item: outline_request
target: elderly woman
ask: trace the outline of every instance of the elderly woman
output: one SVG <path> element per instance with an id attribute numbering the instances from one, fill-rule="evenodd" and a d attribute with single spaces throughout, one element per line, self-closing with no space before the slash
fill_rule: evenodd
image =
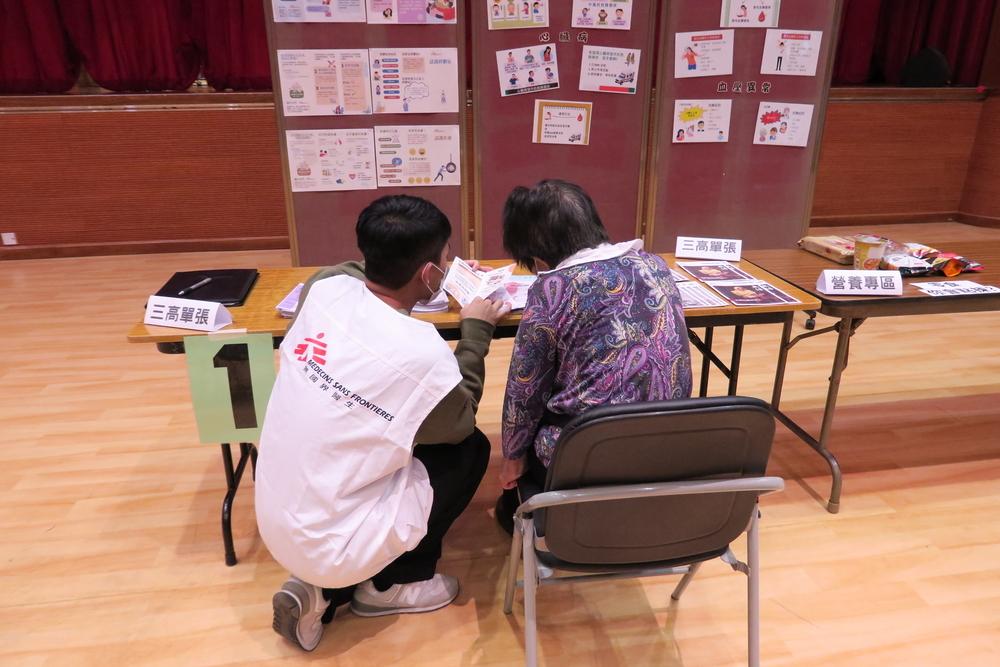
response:
<path id="1" fill-rule="evenodd" d="M 512 529 L 512 514 L 517 505 L 516 482 L 523 474 L 530 474 L 542 485 L 563 425 L 575 416 L 594 406 L 690 397 L 691 389 L 691 361 L 681 301 L 667 266 L 660 257 L 643 251 L 641 240 L 612 244 L 590 197 L 576 184 L 547 179 L 530 189 L 518 186 L 508 197 L 503 214 L 503 237 L 505 248 L 519 264 L 540 276 L 530 289 L 514 347 L 503 408 L 501 484 L 505 490 L 497 505 L 497 519 L 509 533 Z"/>

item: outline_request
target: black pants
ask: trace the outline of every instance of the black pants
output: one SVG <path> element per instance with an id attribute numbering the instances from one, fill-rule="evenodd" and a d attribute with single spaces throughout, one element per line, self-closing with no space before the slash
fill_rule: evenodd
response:
<path id="1" fill-rule="evenodd" d="M 485 474 L 489 460 L 490 446 L 488 438 L 478 428 L 460 444 L 416 445 L 412 454 L 426 467 L 433 492 L 433 501 L 429 516 L 427 533 L 414 549 L 401 555 L 371 579 L 377 589 L 384 590 L 395 584 L 403 584 L 426 580 L 433 577 L 441 554 L 444 536 L 453 523 L 469 504 Z M 355 586 L 338 589 L 324 589 L 324 597 L 332 602 L 322 620 L 329 622 L 338 605 L 351 601 Z"/>

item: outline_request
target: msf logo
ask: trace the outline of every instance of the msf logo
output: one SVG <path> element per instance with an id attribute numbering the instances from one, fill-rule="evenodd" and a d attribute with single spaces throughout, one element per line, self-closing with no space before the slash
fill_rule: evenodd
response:
<path id="1" fill-rule="evenodd" d="M 312 359 L 321 365 L 325 365 L 327 350 L 327 343 L 322 341 L 325 335 L 324 333 L 319 333 L 315 338 L 307 337 L 304 342 L 298 344 L 295 348 L 293 353 L 297 356 L 297 360 L 304 362 L 310 358 L 310 351 Z"/>

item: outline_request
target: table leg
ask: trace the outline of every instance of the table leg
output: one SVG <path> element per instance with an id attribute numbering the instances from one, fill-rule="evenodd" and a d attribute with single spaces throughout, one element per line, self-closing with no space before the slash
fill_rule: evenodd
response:
<path id="1" fill-rule="evenodd" d="M 728 395 L 732 396 L 736 395 L 741 358 L 744 329 L 744 325 L 736 325 L 734 328 L 734 335 L 728 387 Z"/>
<path id="2" fill-rule="evenodd" d="M 702 357 L 699 394 L 700 397 L 706 397 L 708 392 L 710 364 L 709 354 L 705 353 Z M 712 349 L 714 334 L 714 327 L 706 327 L 704 342 L 705 349 L 710 353 Z"/>
<path id="3" fill-rule="evenodd" d="M 256 460 L 256 449 L 253 443 L 239 443 L 240 451 L 240 457 L 234 468 L 230 443 L 221 443 L 221 447 L 224 469 L 227 485 L 227 491 L 223 499 L 221 516 L 222 532 L 225 554 L 225 561 L 228 566 L 233 566 L 237 563 L 232 534 L 231 523 L 232 505 L 247 463 Z"/>
<path id="4" fill-rule="evenodd" d="M 793 323 L 793 316 L 790 314 L 784 322 L 780 344 L 771 404 L 773 409 L 777 411 L 780 407 L 780 402 L 788 354 L 790 347 L 790 340 Z"/>

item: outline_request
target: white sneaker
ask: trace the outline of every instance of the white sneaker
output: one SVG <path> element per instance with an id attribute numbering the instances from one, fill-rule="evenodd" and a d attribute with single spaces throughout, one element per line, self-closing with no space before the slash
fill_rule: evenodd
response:
<path id="1" fill-rule="evenodd" d="M 384 592 L 379 592 L 369 580 L 361 584 L 356 588 L 351 605 L 352 612 L 358 616 L 372 617 L 403 613 L 415 613 L 433 611 L 448 605 L 457 597 L 459 590 L 459 583 L 456 578 L 441 574 L 435 574 L 431 579 L 412 583 L 394 585 Z"/>
<path id="2" fill-rule="evenodd" d="M 279 634 L 306 651 L 314 651 L 322 636 L 324 627 L 321 619 L 329 604 L 323 595 L 322 589 L 292 576 L 282 586 L 272 599 L 274 615 L 272 627 Z"/>

